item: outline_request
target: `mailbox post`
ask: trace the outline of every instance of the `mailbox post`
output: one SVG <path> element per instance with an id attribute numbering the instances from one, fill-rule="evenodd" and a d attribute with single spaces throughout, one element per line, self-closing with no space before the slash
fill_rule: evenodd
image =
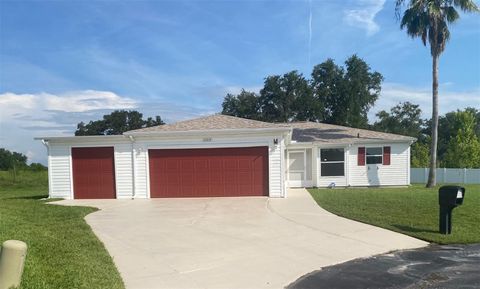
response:
<path id="1" fill-rule="evenodd" d="M 439 230 L 441 234 L 451 234 L 452 228 L 452 210 L 459 205 L 463 205 L 463 200 L 465 196 L 465 188 L 458 186 L 442 186 L 439 190 L 439 203 L 440 207 L 439 220 Z"/>

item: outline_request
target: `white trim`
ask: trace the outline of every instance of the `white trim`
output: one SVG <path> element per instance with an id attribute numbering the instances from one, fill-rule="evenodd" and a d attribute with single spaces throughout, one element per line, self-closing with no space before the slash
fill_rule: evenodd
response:
<path id="1" fill-rule="evenodd" d="M 72 150 L 72 146 L 68 146 L 69 150 L 69 166 L 70 184 L 70 199 L 74 199 L 74 191 L 73 174 L 73 167 Z"/>
<path id="2" fill-rule="evenodd" d="M 146 196 L 149 200 L 151 198 L 150 185 L 150 173 L 149 166 L 150 168 L 149 150 L 150 148 L 147 147 L 145 153 L 146 162 L 145 160 L 146 170 L 146 175 L 147 189 Z M 154 148 L 153 148 L 152 149 L 156 149 Z"/>
<path id="3" fill-rule="evenodd" d="M 365 165 L 383 165 L 384 161 L 384 147 L 386 146 L 377 146 L 374 145 L 370 146 L 365 146 Z M 368 158 L 368 153 L 367 155 L 368 148 L 381 148 L 382 151 L 380 155 L 370 155 L 370 157 L 376 157 L 381 156 L 381 161 L 380 163 L 368 164 L 367 160 Z"/>
<path id="4" fill-rule="evenodd" d="M 407 164 L 407 184 L 410 185 L 411 183 L 411 151 L 411 147 L 410 145 L 407 149 L 407 160 L 406 158 Z M 392 154 L 392 148 L 390 153 Z"/>
<path id="5" fill-rule="evenodd" d="M 307 180 L 306 156 L 307 155 L 306 150 L 307 148 L 303 149 L 301 149 L 287 150 L 287 175 L 288 187 L 306 187 L 311 186 L 311 180 Z M 290 170 L 290 154 L 292 153 L 303 153 L 303 171 L 301 170 Z M 290 172 L 303 172 L 303 180 L 297 181 L 291 181 L 290 178 Z"/>

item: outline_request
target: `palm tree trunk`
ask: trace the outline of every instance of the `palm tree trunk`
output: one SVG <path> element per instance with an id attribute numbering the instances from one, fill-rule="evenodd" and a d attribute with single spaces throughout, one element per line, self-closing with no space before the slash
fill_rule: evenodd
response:
<path id="1" fill-rule="evenodd" d="M 432 56 L 432 79 L 433 77 L 432 86 L 432 118 L 431 139 L 430 162 L 430 167 L 427 185 L 425 186 L 428 188 L 434 187 L 436 184 L 436 172 L 437 154 L 438 132 L 438 59 L 439 59 L 438 55 Z"/>

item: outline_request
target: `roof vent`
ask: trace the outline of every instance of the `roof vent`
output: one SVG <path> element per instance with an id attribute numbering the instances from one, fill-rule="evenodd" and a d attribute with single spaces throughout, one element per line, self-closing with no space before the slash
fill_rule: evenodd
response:
<path id="1" fill-rule="evenodd" d="M 360 133 L 357 133 L 357 138 L 360 138 Z"/>

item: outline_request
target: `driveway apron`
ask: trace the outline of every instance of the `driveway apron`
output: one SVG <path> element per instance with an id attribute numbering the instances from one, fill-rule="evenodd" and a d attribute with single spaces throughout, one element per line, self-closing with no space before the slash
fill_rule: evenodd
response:
<path id="1" fill-rule="evenodd" d="M 122 200 L 66 200 L 55 203 L 65 205 L 82 205 L 98 207 L 100 211 L 87 215 L 86 220 L 104 244 L 116 263 L 127 288 L 282 288 L 308 273 L 323 267 L 396 250 L 422 247 L 429 244 L 401 234 L 336 216 L 320 208 L 305 189 L 289 189 L 287 198 L 248 197 L 232 198 L 150 199 Z"/>

